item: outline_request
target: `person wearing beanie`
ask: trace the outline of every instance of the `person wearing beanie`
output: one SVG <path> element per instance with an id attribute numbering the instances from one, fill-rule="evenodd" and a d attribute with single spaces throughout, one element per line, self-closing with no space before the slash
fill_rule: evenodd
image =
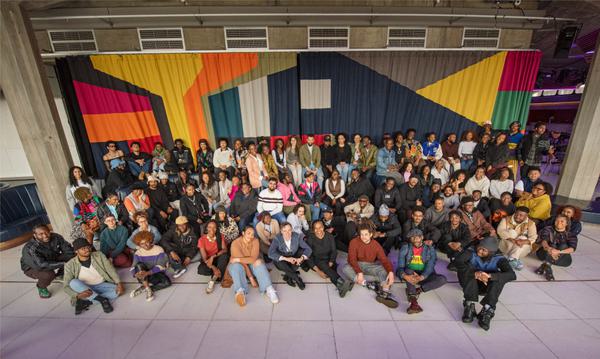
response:
<path id="1" fill-rule="evenodd" d="M 122 199 L 130 193 L 130 186 L 136 181 L 131 173 L 131 172 L 126 169 L 126 162 L 118 158 L 116 158 L 110 161 L 110 166 L 111 170 L 108 175 L 104 186 L 102 189 L 102 196 L 106 198 L 106 194 L 110 193 L 115 192 L 119 194 Z"/>
<path id="2" fill-rule="evenodd" d="M 170 228 L 162 237 L 160 241 L 160 244 L 168 255 L 171 268 L 174 270 L 173 278 L 178 278 L 187 271 L 187 267 L 198 252 L 198 248 L 197 248 L 199 236 L 195 233 L 194 229 L 189 225 L 187 217 L 183 216 L 179 216 L 175 221 L 175 225 Z"/>
<path id="3" fill-rule="evenodd" d="M 158 175 L 159 185 L 167 195 L 167 198 L 171 207 L 179 211 L 180 211 L 180 199 L 182 195 L 177 187 L 175 183 L 169 180 L 169 175 L 165 172 L 160 172 Z"/>
<path id="4" fill-rule="evenodd" d="M 409 243 L 404 244 L 400 250 L 396 275 L 401 279 L 406 282 L 406 291 L 407 299 L 410 304 L 407 310 L 407 314 L 415 314 L 424 311 L 417 301 L 420 294 L 441 287 L 447 282 L 446 277 L 435 272 L 436 254 L 436 250 L 430 245 L 424 244 L 424 238 L 423 233 L 420 229 L 416 228 L 410 230 L 407 236 Z"/>
<path id="5" fill-rule="evenodd" d="M 483 306 L 477 317 L 479 326 L 486 331 L 490 329 L 490 323 L 495 314 L 496 305 L 503 289 L 505 284 L 516 279 L 516 275 L 508 260 L 502 255 L 497 253 L 498 249 L 498 240 L 494 237 L 487 236 L 479 241 L 475 251 L 470 250 L 464 251 L 456 257 L 455 261 L 459 282 L 463 290 L 464 299 L 463 304 L 464 309 L 462 319 L 464 323 L 472 323 L 476 315 L 475 304 L 478 300 L 479 295 L 485 295 L 480 302 Z"/>
<path id="6" fill-rule="evenodd" d="M 75 306 L 75 314 L 77 315 L 88 309 L 95 302 L 101 305 L 105 314 L 114 311 L 110 301 L 116 298 L 124 292 L 124 287 L 115 269 L 112 264 L 102 252 L 96 251 L 92 251 L 92 247 L 86 238 L 78 238 L 73 241 L 73 246 L 76 256 L 65 263 L 63 280 L 65 293 L 71 298 L 71 304 Z"/>
<path id="7" fill-rule="evenodd" d="M 528 217 L 529 211 L 528 207 L 518 207 L 513 215 L 505 217 L 501 220 L 497 228 L 497 232 L 500 239 L 499 247 L 501 251 L 507 258 L 512 267 L 516 270 L 521 270 L 524 266 L 521 259 L 528 255 L 531 251 L 532 246 L 538 238 L 536 226 L 534 222 Z"/>
<path id="8" fill-rule="evenodd" d="M 496 232 L 489 222 L 485 218 L 482 213 L 476 210 L 473 197 L 469 196 L 466 196 L 461 199 L 460 211 L 462 216 L 462 221 L 468 226 L 473 240 L 479 240 L 488 236 L 496 237 Z"/>
<path id="9" fill-rule="evenodd" d="M 402 227 L 398 220 L 397 215 L 396 217 L 384 203 L 379 208 L 378 214 L 374 215 L 371 220 L 375 226 L 375 232 L 373 236 L 374 239 L 381 244 L 387 255 L 393 247 L 397 248 L 400 246 Z"/>

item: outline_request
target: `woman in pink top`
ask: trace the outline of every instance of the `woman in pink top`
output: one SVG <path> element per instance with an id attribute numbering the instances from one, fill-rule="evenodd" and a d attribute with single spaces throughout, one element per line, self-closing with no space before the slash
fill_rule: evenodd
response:
<path id="1" fill-rule="evenodd" d="M 237 176 L 233 176 L 231 180 L 232 182 L 232 186 L 228 194 L 229 197 L 231 202 L 233 202 L 233 200 L 236 194 L 240 188 L 240 178 Z"/>
<path id="2" fill-rule="evenodd" d="M 278 183 L 277 188 L 281 193 L 283 198 L 283 212 L 287 215 L 292 212 L 296 205 L 301 203 L 301 201 L 297 195 L 291 175 L 289 173 L 285 173 L 281 182 Z"/>

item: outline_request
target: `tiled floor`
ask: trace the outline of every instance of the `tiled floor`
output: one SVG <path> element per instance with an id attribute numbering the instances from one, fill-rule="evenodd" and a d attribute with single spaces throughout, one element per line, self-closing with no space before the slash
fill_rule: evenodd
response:
<path id="1" fill-rule="evenodd" d="M 0 358 L 68 358 L 309 358 L 470 358 L 474 357 L 523 358 L 600 358 L 600 226 L 585 223 L 572 268 L 555 269 L 557 281 L 549 284 L 532 272 L 539 262 L 532 258 L 526 258 L 526 268 L 518 274 L 518 280 L 506 286 L 489 333 L 476 326 L 461 323 L 461 293 L 454 273 L 446 273 L 443 255 L 437 266 L 438 272 L 447 274 L 450 283 L 434 292 L 423 295 L 420 302 L 425 311 L 418 315 L 407 315 L 402 284 L 395 285 L 394 292 L 401 301 L 399 309 L 391 310 L 374 301 L 372 293 L 358 287 L 343 299 L 339 298 L 333 286 L 312 273 L 302 274 L 308 284 L 305 292 L 282 284 L 280 275 L 275 269 L 271 272 L 282 302 L 274 306 L 254 290 L 248 298 L 248 305 L 241 309 L 234 303 L 232 290 L 218 288 L 211 296 L 204 293 L 206 278 L 196 275 L 194 268 L 177 280 L 175 285 L 157 293 L 155 301 L 147 303 L 141 298 L 121 297 L 115 303 L 115 312 L 105 315 L 97 305 L 77 318 L 59 283 L 52 284 L 53 298 L 46 300 L 39 300 L 32 280 L 22 274 L 19 267 L 20 247 L 0 253 Z M 128 272 L 120 271 L 130 290 L 134 285 Z M 345 256 L 340 254 L 339 262 L 345 262 Z"/>

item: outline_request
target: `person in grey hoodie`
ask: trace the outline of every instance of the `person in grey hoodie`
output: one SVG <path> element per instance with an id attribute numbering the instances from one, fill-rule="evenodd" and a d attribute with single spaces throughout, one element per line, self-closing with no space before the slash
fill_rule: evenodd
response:
<path id="1" fill-rule="evenodd" d="M 426 210 L 424 220 L 428 223 L 438 228 L 439 229 L 442 225 L 442 224 L 448 220 L 448 215 L 450 210 L 444 206 L 444 199 L 441 197 L 436 197 L 434 200 L 433 205 Z"/>

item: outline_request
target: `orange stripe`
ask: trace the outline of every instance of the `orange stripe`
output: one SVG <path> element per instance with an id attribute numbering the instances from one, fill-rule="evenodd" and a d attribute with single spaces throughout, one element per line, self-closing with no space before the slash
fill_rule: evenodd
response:
<path id="1" fill-rule="evenodd" d="M 161 136 L 152 111 L 139 111 L 141 112 L 98 114 L 91 114 L 83 115 L 84 121 L 90 142 L 103 142 L 109 140 L 121 141 L 156 136 Z"/>

